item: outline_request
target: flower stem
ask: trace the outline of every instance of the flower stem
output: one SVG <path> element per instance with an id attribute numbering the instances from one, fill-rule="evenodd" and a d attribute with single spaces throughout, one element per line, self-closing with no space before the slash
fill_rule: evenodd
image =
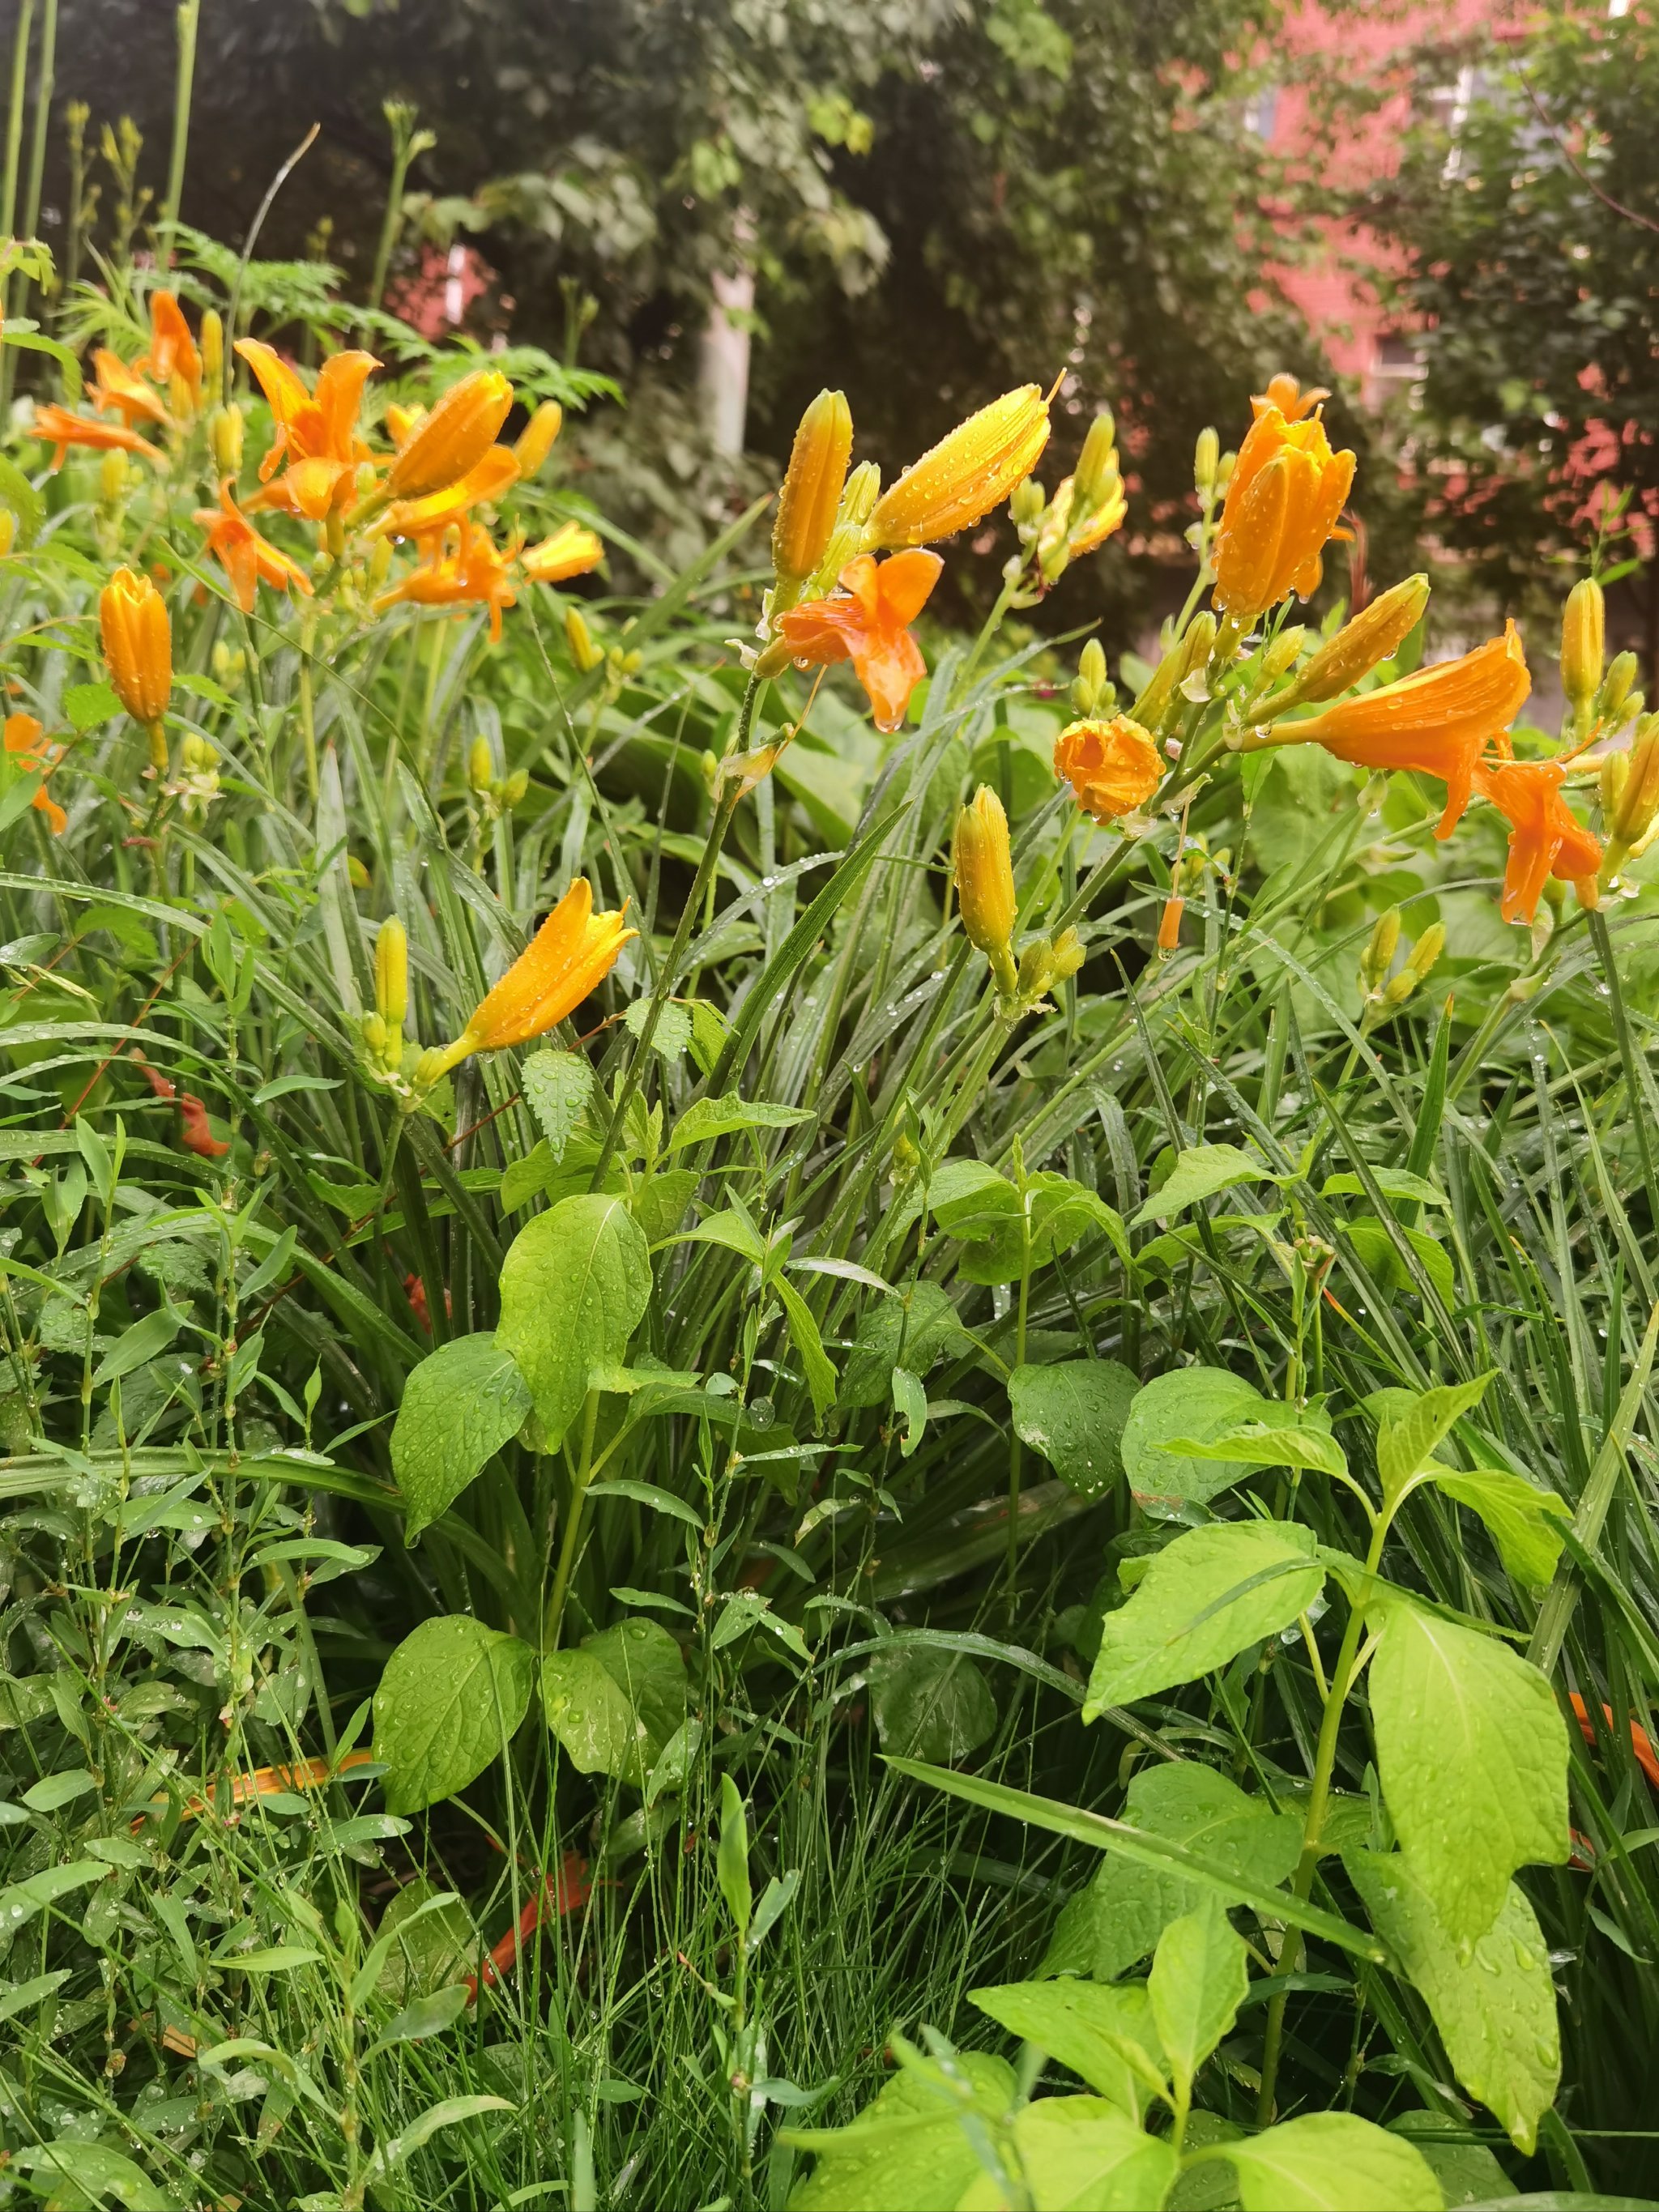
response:
<path id="1" fill-rule="evenodd" d="M 586 1495 L 592 1478 L 593 1444 L 600 1395 L 598 1389 L 590 1389 L 584 1401 L 580 1449 L 563 1537 L 562 1541 L 553 1589 L 544 1618 L 545 1648 L 550 1650 L 557 1648 L 564 1608 L 576 1560 Z"/>
<path id="2" fill-rule="evenodd" d="M 169 270 L 181 196 L 187 149 L 200 0 L 182 0 L 177 13 L 178 57 L 174 98 L 173 128 L 167 191 L 156 230 L 156 262 L 158 273 L 165 278 Z"/>

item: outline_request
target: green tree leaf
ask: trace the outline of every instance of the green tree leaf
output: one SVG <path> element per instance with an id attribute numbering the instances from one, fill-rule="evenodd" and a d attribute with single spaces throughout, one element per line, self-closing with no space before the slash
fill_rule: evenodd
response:
<path id="1" fill-rule="evenodd" d="M 581 1120 L 595 1091 L 595 1079 L 591 1064 L 582 1053 L 542 1048 L 527 1057 L 522 1064 L 520 1079 L 524 1095 L 541 1129 L 554 1164 L 562 1161 L 567 1143 Z"/>
<path id="2" fill-rule="evenodd" d="M 1378 1934 L 1388 1942 L 1429 2007 L 1460 2084 L 1492 2111 L 1520 2150 L 1530 2156 L 1535 2148 L 1538 2120 L 1553 2102 L 1560 2075 L 1561 2058 L 1556 1996 L 1544 1939 L 1532 1908 L 1519 1887 L 1510 1882 L 1497 1918 L 1462 1961 L 1431 1899 L 1401 1853 L 1346 1852 L 1342 1861 Z"/>
<path id="3" fill-rule="evenodd" d="M 1158 2037 L 1146 1988 L 1138 1984 L 1113 1987 L 1069 1979 L 1059 1982 L 1028 1982 L 970 1990 L 968 2001 L 1014 2035 L 1032 2042 L 1084 2079 L 1096 2092 L 1137 2121 L 1169 2079 L 1169 2066 Z"/>
<path id="4" fill-rule="evenodd" d="M 534 1679 L 534 1655 L 518 1638 L 490 1629 L 470 1616 L 449 1615 L 422 1621 L 398 1646 L 388 1662 L 374 1698 L 374 1753 L 388 1766 L 385 1794 L 390 1812 L 408 1814 L 455 1794 L 482 1772 L 505 1747 L 524 1717 Z"/>
<path id="5" fill-rule="evenodd" d="M 653 1761 L 686 1719 L 688 1691 L 684 1660 L 678 1644 L 665 1626 L 651 1620 L 629 1619 L 585 1639 L 580 1648 L 597 1656 L 616 1680 L 645 1730 L 649 1759 Z"/>
<path id="6" fill-rule="evenodd" d="M 781 1275 L 771 1284 L 784 1307 L 792 1341 L 805 1370 L 816 1419 L 820 1421 L 835 1401 L 838 1383 L 836 1370 L 824 1350 L 816 1321 L 800 1294 Z"/>
<path id="7" fill-rule="evenodd" d="M 521 1230 L 507 1251 L 501 1278 L 501 1315 L 495 1342 L 514 1361 L 531 1389 L 545 1450 L 556 1449 L 580 1410 L 596 1367 L 623 1364 L 628 1341 L 645 1315 L 653 1285 L 647 1241 L 623 1199 L 602 1194 L 567 1197 Z"/>
<path id="8" fill-rule="evenodd" d="M 1248 1469 L 1245 1459 L 1219 1462 L 1183 1455 L 1176 1445 L 1177 1438 L 1208 1443 L 1250 1422 L 1270 1420 L 1273 1406 L 1244 1379 L 1224 1370 L 1198 1365 L 1170 1370 L 1143 1385 L 1130 1407 L 1121 1438 L 1123 1464 L 1137 1502 L 1173 1504 L 1188 1501 L 1203 1503 L 1234 1485 Z"/>
<path id="9" fill-rule="evenodd" d="M 1079 1494 L 1092 1499 L 1103 1495 L 1123 1474 L 1121 1441 L 1132 1403 L 1139 1387 L 1137 1378 L 1117 1361 L 1083 1359 L 1048 1366 L 1027 1364 L 1015 1369 L 1008 1385 L 1014 1427 L 1021 1437 L 1048 1458 L 1062 1480 Z"/>
<path id="10" fill-rule="evenodd" d="M 1512 1472 L 1489 1468 L 1471 1473 L 1436 1469 L 1433 1479 L 1439 1490 L 1478 1514 L 1492 1537 L 1505 1569 L 1518 1583 L 1537 1588 L 1548 1583 L 1553 1576 L 1572 1510 L 1556 1492 L 1539 1488 Z"/>
<path id="11" fill-rule="evenodd" d="M 1170 1923 L 1159 1939 L 1147 1985 L 1152 2019 L 1178 2093 L 1188 2093 L 1200 2069 L 1231 2028 L 1249 1986 L 1246 1948 L 1219 1905 L 1208 1899 L 1197 1910 Z"/>
<path id="12" fill-rule="evenodd" d="M 1132 1226 L 1141 1227 L 1152 1220 L 1164 1220 L 1221 1192 L 1249 1182 L 1279 1181 L 1266 1161 L 1232 1145 L 1223 1143 L 1193 1147 L 1182 1151 L 1166 1182 L 1148 1198 L 1133 1218 Z"/>
<path id="13" fill-rule="evenodd" d="M 408 1377 L 390 1442 L 393 1472 L 406 1504 L 405 1540 L 410 1543 L 467 1488 L 495 1451 L 516 1434 L 532 1408 L 532 1392 L 514 1360 L 490 1334 L 480 1334 L 452 1340 L 416 1364 Z"/>
<path id="14" fill-rule="evenodd" d="M 1379 1594 L 1367 1608 L 1368 1625 L 1381 1633 L 1368 1678 L 1381 1786 L 1401 1850 L 1462 1957 L 1492 1925 L 1504 1904 L 1513 1871 L 1529 1862 L 1563 1863 L 1568 1856 L 1566 1730 L 1547 1680 L 1504 1643 L 1423 1611 L 1397 1593 Z"/>
<path id="15" fill-rule="evenodd" d="M 1309 2114 L 1204 2155 L 1207 2158 L 1225 2155 L 1236 2170 L 1243 2212 L 1443 2212 L 1444 2199 L 1439 2185 L 1422 2154 L 1407 2141 L 1351 2114 L 1328 2112 Z"/>
<path id="16" fill-rule="evenodd" d="M 1255 1522 L 1212 1525 L 1181 1535 L 1158 1554 L 1124 1606 L 1106 1615 L 1084 1708 L 1085 1722 L 1106 1709 L 1194 1679 L 1224 1664 L 1243 1649 L 1285 1627 L 1310 1605 L 1323 1583 L 1325 1569 L 1316 1562 L 1314 1534 L 1298 1524 Z"/>
<path id="17" fill-rule="evenodd" d="M 872 1711 L 881 1746 L 890 1754 L 950 1765 L 968 1756 L 990 1737 L 996 1725 L 997 1706 L 983 1673 L 963 1654 L 914 1647 L 875 1656 L 871 1663 Z"/>
<path id="18" fill-rule="evenodd" d="M 1248 1796 L 1226 1777 L 1193 1759 L 1143 1766 L 1131 1779 L 1121 1818 L 1139 1830 L 1170 1837 L 1223 1874 L 1241 1874 L 1257 1884 L 1273 1885 L 1288 1880 L 1300 1856 L 1303 1823 L 1291 1814 L 1275 1814 L 1262 1799 Z M 1172 1870 L 1165 1871 L 1108 1852 L 1090 1884 L 1064 1906 L 1038 1972 L 1040 1975 L 1080 1973 L 1112 1983 L 1152 1952 L 1170 1923 L 1198 1909 L 1207 1894 Z"/>
<path id="19" fill-rule="evenodd" d="M 716 1097 L 695 1100 L 677 1121 L 666 1141 L 670 1152 L 740 1130 L 772 1130 L 791 1127 L 813 1118 L 811 1110 L 742 1100 L 734 1091 Z"/>

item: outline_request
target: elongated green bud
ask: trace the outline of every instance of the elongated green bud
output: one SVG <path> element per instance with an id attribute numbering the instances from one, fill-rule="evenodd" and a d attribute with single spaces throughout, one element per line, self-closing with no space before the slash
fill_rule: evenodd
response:
<path id="1" fill-rule="evenodd" d="M 1200 432 L 1195 444 L 1194 472 L 1195 487 L 1201 497 L 1206 500 L 1214 493 L 1219 468 L 1220 454 L 1218 434 L 1213 428 L 1206 427 Z"/>
<path id="2" fill-rule="evenodd" d="M 1363 989 L 1373 994 L 1382 988 L 1389 975 L 1400 939 L 1401 925 L 1399 908 L 1391 907 L 1378 916 L 1360 960 L 1360 975 Z"/>
<path id="3" fill-rule="evenodd" d="M 1577 711 L 1584 709 L 1594 697 L 1602 681 L 1605 657 L 1605 601 L 1601 586 L 1593 578 L 1584 578 L 1575 584 L 1566 600 L 1563 618 L 1561 653 L 1561 680 L 1565 696 Z"/>
<path id="4" fill-rule="evenodd" d="M 401 1063 L 408 998 L 408 962 L 406 931 L 395 914 L 382 922 L 375 944 L 375 988 L 377 1013 L 385 1025 L 385 1037 L 378 1048 L 384 1063 L 394 1068 Z"/>
<path id="5" fill-rule="evenodd" d="M 1619 653 L 1610 663 L 1595 701 L 1596 718 L 1615 727 L 1632 713 L 1640 713 L 1639 704 L 1632 708 L 1630 702 L 1638 671 L 1637 655 L 1629 650 Z"/>
<path id="6" fill-rule="evenodd" d="M 1097 413 L 1085 437 L 1074 476 L 1076 507 L 1082 513 L 1090 514 L 1107 494 L 1117 472 L 1115 422 L 1109 410 Z"/>
<path id="7" fill-rule="evenodd" d="M 1338 696 L 1384 660 L 1391 657 L 1421 617 L 1430 595 L 1429 578 L 1419 573 L 1382 592 L 1326 642 L 1301 669 L 1289 693 L 1274 702 L 1275 710 L 1286 704 L 1323 701 Z"/>
<path id="8" fill-rule="evenodd" d="M 975 948 L 986 954 L 1005 989 L 1012 987 L 1012 973 L 1010 949 L 1018 913 L 1006 815 L 995 792 L 981 784 L 972 802 L 961 809 L 957 818 L 953 855 L 958 902 L 964 933 Z"/>

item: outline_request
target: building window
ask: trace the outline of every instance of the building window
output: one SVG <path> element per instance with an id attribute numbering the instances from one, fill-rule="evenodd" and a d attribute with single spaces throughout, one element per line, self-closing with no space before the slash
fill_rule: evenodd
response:
<path id="1" fill-rule="evenodd" d="M 1251 96 L 1244 108 L 1245 126 L 1265 143 L 1271 143 L 1275 127 L 1279 100 L 1279 88 L 1269 86 L 1262 88 Z"/>

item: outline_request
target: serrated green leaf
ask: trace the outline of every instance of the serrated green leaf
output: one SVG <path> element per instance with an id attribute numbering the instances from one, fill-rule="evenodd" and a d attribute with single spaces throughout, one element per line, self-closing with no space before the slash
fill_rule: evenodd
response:
<path id="1" fill-rule="evenodd" d="M 939 1361 L 956 1358 L 970 1348 L 971 1340 L 962 1326 L 951 1299 L 940 1285 L 920 1279 L 914 1284 L 877 1298 L 865 1312 L 843 1369 L 838 1395 L 840 1405 L 848 1409 L 882 1404 L 889 1398 L 892 1370 L 898 1363 L 923 1380 Z"/>
<path id="2" fill-rule="evenodd" d="M 524 1095 L 542 1131 L 553 1163 L 562 1162 L 567 1144 L 582 1119 L 597 1086 L 590 1062 L 580 1053 L 544 1048 L 529 1055 L 522 1065 L 520 1079 Z"/>

